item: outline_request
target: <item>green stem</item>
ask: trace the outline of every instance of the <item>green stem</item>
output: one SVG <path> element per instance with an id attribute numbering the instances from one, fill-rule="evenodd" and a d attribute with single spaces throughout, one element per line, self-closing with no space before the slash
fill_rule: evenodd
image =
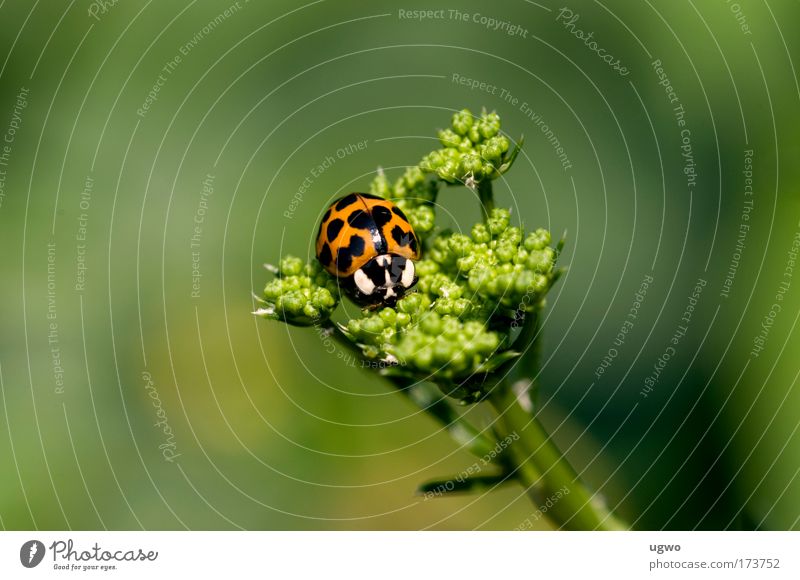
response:
<path id="1" fill-rule="evenodd" d="M 548 506 L 547 514 L 560 528 L 574 530 L 617 530 L 626 529 L 625 525 L 615 518 L 602 503 L 579 479 L 577 474 L 554 443 L 538 420 L 521 407 L 516 397 L 505 383 L 496 386 L 489 395 L 489 399 L 499 416 L 500 435 L 520 438 L 511 444 L 508 457 L 515 462 L 519 481 L 527 488 L 530 497 L 540 506 L 550 498 L 553 506 Z M 534 480 L 535 474 L 542 474 Z"/>
<path id="2" fill-rule="evenodd" d="M 428 383 L 417 383 L 412 380 L 399 377 L 385 377 L 390 381 L 396 390 L 407 398 L 419 408 L 427 413 L 446 429 L 451 438 L 476 456 L 481 457 L 490 452 L 495 447 L 496 442 L 492 437 L 490 432 L 481 431 L 457 412 L 438 391 L 436 387 Z"/>
<path id="3" fill-rule="evenodd" d="M 527 398 L 527 407 L 532 409 L 536 400 L 536 395 L 538 383 L 535 378 L 538 373 L 541 347 L 541 342 L 536 338 L 539 330 L 539 313 L 541 309 L 541 305 L 526 313 L 522 327 L 519 334 L 512 345 L 511 349 L 522 353 L 519 359 L 510 361 L 508 372 L 504 372 L 499 376 L 507 376 L 509 381 L 514 385 L 514 391 L 518 398 Z"/>
<path id="4" fill-rule="evenodd" d="M 487 221 L 491 213 L 495 206 L 493 196 L 492 183 L 490 179 L 487 178 L 482 180 L 478 183 L 477 190 L 483 213 L 484 221 Z"/>

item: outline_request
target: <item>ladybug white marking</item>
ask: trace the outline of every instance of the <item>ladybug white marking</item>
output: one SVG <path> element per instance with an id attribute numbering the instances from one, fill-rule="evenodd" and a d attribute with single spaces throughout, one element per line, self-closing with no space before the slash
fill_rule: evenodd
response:
<path id="1" fill-rule="evenodd" d="M 366 295 L 371 295 L 374 291 L 376 287 L 373 281 L 364 273 L 362 269 L 358 269 L 354 274 L 354 281 L 356 285 L 361 292 Z"/>
<path id="2" fill-rule="evenodd" d="M 415 269 L 414 264 L 411 260 L 407 260 L 401 277 L 401 281 L 402 285 L 406 288 L 410 288 L 413 283 L 414 278 L 415 274 Z"/>

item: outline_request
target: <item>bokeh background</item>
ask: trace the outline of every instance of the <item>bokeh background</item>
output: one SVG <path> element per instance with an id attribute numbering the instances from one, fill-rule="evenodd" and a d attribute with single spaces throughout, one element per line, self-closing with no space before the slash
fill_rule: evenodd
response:
<path id="1" fill-rule="evenodd" d="M 517 486 L 481 495 L 426 500 L 413 493 L 420 481 L 459 473 L 474 461 L 435 424 L 373 375 L 330 353 L 315 332 L 255 319 L 252 296 L 269 278 L 262 265 L 288 253 L 310 257 L 317 220 L 333 196 L 366 188 L 379 165 L 394 177 L 435 146 L 434 135 L 461 108 L 497 110 L 510 137 L 525 135 L 524 153 L 495 193 L 522 225 L 568 232 L 562 263 L 570 268 L 551 296 L 545 329 L 540 416 L 585 479 L 624 517 L 642 529 L 800 529 L 799 272 L 795 254 L 799 232 L 799 4 L 792 0 L 501 2 L 267 2 L 41 1 L 1 0 L 0 8 L 0 276 L 0 526 L 6 529 L 514 529 L 536 511 Z M 480 217 L 477 206 L 462 188 L 440 195 L 440 225 L 467 228 Z M 614 342 L 644 280 L 653 278 L 627 339 Z M 629 71 L 623 75 L 593 51 L 592 40 Z M 682 319 L 699 279 L 705 282 L 687 324 Z M 659 363 L 680 326 L 687 327 L 668 362 Z M 420 20 L 406 15 L 413 10 L 440 10 Z M 569 167 L 556 154 L 553 138 L 563 147 Z M 613 360 L 599 377 L 596 370 L 609 355 Z M 673 90 L 660 83 L 659 66 Z"/>

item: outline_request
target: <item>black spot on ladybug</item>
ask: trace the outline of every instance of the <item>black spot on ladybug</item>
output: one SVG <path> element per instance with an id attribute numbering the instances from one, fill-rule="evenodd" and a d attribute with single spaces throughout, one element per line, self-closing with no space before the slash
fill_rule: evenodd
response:
<path id="1" fill-rule="evenodd" d="M 381 197 L 373 194 L 365 193 L 359 193 L 360 196 L 369 199 L 377 199 L 384 200 Z"/>
<path id="2" fill-rule="evenodd" d="M 391 232 L 392 237 L 397 244 L 402 247 L 408 246 L 413 242 L 415 242 L 414 237 L 412 233 L 404 231 L 401 227 L 396 225 Z M 411 247 L 414 249 L 414 246 Z"/>
<path id="3" fill-rule="evenodd" d="M 349 248 L 339 248 L 337 252 L 336 265 L 337 269 L 342 272 L 346 272 L 352 264 L 352 255 Z"/>
<path id="4" fill-rule="evenodd" d="M 347 219 L 350 226 L 356 229 L 370 229 L 373 224 L 373 219 L 366 211 L 359 209 L 350 214 Z"/>
<path id="5" fill-rule="evenodd" d="M 330 218 L 331 212 L 331 208 L 329 208 L 324 215 L 322 219 L 322 223 L 324 223 Z"/>
<path id="6" fill-rule="evenodd" d="M 403 220 L 407 222 L 408 220 L 406 216 L 402 210 L 398 207 L 396 206 L 392 206 L 392 212 L 394 213 Z"/>
<path id="7" fill-rule="evenodd" d="M 336 218 L 329 223 L 327 227 L 327 237 L 330 242 L 334 243 L 341 230 L 345 223 L 340 219 Z"/>
<path id="8" fill-rule="evenodd" d="M 410 247 L 412 251 L 416 254 L 418 250 L 418 246 L 416 236 L 412 235 L 412 239 L 410 243 Z"/>
<path id="9" fill-rule="evenodd" d="M 405 267 L 407 262 L 406 258 L 399 256 L 393 256 L 391 261 L 390 272 L 390 280 L 395 283 L 399 283 L 402 277 L 403 271 Z"/>
<path id="10" fill-rule="evenodd" d="M 348 248 L 352 256 L 357 257 L 363 255 L 365 248 L 365 242 L 362 237 L 357 235 L 353 235 L 350 239 L 350 243 Z"/>
<path id="11" fill-rule="evenodd" d="M 357 202 L 358 198 L 356 194 L 351 193 L 339 200 L 336 204 L 336 209 L 340 211 L 349 206 Z"/>
<path id="12" fill-rule="evenodd" d="M 375 286 L 383 286 L 385 283 L 385 275 L 386 267 L 380 263 L 377 259 L 372 259 L 362 267 L 362 270 Z"/>
<path id="13" fill-rule="evenodd" d="M 320 262 L 324 266 L 329 266 L 331 262 L 332 258 L 332 253 L 330 247 L 328 243 L 324 243 L 319 253 L 318 258 Z"/>
<path id="14" fill-rule="evenodd" d="M 383 206 L 376 206 L 372 208 L 372 217 L 375 223 L 379 229 L 391 221 L 392 217 L 391 211 L 387 208 Z"/>

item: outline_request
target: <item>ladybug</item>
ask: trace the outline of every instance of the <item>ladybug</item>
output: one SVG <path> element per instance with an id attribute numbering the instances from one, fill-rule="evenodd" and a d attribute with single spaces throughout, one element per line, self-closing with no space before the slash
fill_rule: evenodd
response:
<path id="1" fill-rule="evenodd" d="M 375 195 L 364 193 L 351 193 L 331 203 L 322 220 L 316 240 L 316 254 L 319 261 L 327 271 L 338 278 L 342 286 L 357 304 L 368 307 L 391 306 L 418 282 L 413 261 L 420 257 L 419 241 L 404 213 L 393 203 Z"/>

